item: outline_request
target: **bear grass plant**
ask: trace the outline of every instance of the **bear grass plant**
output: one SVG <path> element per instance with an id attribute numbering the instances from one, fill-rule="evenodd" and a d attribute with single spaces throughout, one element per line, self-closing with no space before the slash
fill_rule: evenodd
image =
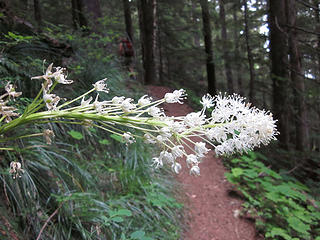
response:
<path id="1" fill-rule="evenodd" d="M 242 214 L 254 219 L 257 227 L 264 235 L 266 239 L 304 240 L 320 240 L 320 202 L 315 200 L 310 189 L 295 178 L 286 173 L 280 174 L 265 165 L 263 162 L 267 160 L 265 156 L 259 153 L 250 152 L 249 154 L 241 157 L 232 159 L 229 164 L 230 168 L 230 172 L 226 174 L 228 181 L 234 184 L 246 200 Z"/>
<path id="2" fill-rule="evenodd" d="M 1 172 L 0 179 L 2 183 L 0 205 L 2 214 L 0 228 L 0 239 L 6 239 L 131 239 L 179 239 L 180 227 L 180 213 L 182 205 L 175 200 L 173 188 L 176 185 L 174 179 L 167 174 L 165 169 L 155 172 L 150 167 L 150 148 L 140 141 L 129 146 L 118 143 L 123 140 L 116 135 L 106 136 L 101 130 L 93 128 L 84 128 L 56 123 L 50 123 L 44 126 L 40 125 L 14 130 L 20 135 L 24 135 L 41 133 L 46 128 L 50 127 L 56 135 L 54 144 L 49 147 L 42 138 L 24 138 L 6 143 L 15 147 L 16 151 L 1 151 Z M 96 79 L 102 74 L 110 77 L 109 86 L 114 86 L 108 96 L 123 94 L 126 90 L 124 82 L 120 74 L 112 68 L 105 65 L 98 67 L 86 69 L 86 74 Z M 23 163 L 24 172 L 19 179 L 13 179 L 9 174 L 8 163 L 18 161 Z M 80 86 L 91 85 L 86 79 L 80 79 Z M 22 112 L 23 102 L 19 106 Z M 132 95 L 138 94 L 132 91 Z"/>
<path id="3" fill-rule="evenodd" d="M 2 168 L 1 180 L 6 192 L 6 198 L 1 200 L 2 206 L 9 205 L 10 209 L 7 214 L 15 217 L 20 226 L 16 229 L 17 235 L 22 235 L 24 239 L 34 239 L 38 236 L 42 228 L 46 226 L 39 239 L 175 239 L 179 239 L 179 222 L 177 218 L 181 207 L 172 196 L 173 180 L 164 173 L 156 173 L 151 170 L 147 160 L 150 156 L 146 147 L 141 143 L 132 144 L 128 149 L 122 149 L 114 139 L 105 139 L 104 144 L 86 145 L 84 139 L 62 136 L 61 139 L 57 138 L 55 145 L 49 148 L 43 144 L 42 139 L 23 142 L 22 144 L 35 146 L 32 151 L 24 149 L 24 173 L 19 180 L 14 180 L 8 173 L 8 169 Z M 15 160 L 16 156 L 8 152 L 4 159 Z"/>

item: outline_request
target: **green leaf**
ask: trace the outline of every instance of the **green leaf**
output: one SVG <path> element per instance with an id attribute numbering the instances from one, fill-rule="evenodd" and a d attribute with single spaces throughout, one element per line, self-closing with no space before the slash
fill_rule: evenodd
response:
<path id="1" fill-rule="evenodd" d="M 125 143 L 124 139 L 122 138 L 123 137 L 116 134 L 111 134 L 110 137 L 119 142 L 124 143 Z"/>
<path id="2" fill-rule="evenodd" d="M 123 218 L 121 217 L 115 217 L 110 219 L 112 220 L 110 221 L 119 222 L 123 222 Z"/>
<path id="3" fill-rule="evenodd" d="M 273 228 L 272 228 L 270 233 L 269 231 L 266 235 L 266 237 L 270 237 L 274 238 L 276 236 L 280 236 L 284 238 L 286 240 L 291 240 L 292 238 L 287 234 L 285 230 L 281 228 L 275 228 L 277 227 Z"/>
<path id="4" fill-rule="evenodd" d="M 287 219 L 287 223 L 288 222 L 290 227 L 296 231 L 300 233 L 307 234 L 309 235 L 308 231 L 310 230 L 310 226 L 306 224 L 303 223 L 299 218 L 295 217 L 290 217 Z"/>
<path id="5" fill-rule="evenodd" d="M 141 230 L 140 230 L 133 232 L 130 236 L 131 238 L 136 239 L 141 239 L 145 236 L 145 232 Z"/>
<path id="6" fill-rule="evenodd" d="M 154 239 L 146 236 L 144 236 L 140 239 L 143 240 L 152 240 Z"/>
<path id="7" fill-rule="evenodd" d="M 125 216 L 132 216 L 132 212 L 130 210 L 126 209 L 121 209 L 117 211 L 116 214 L 116 215 Z"/>
<path id="8" fill-rule="evenodd" d="M 99 143 L 105 145 L 109 145 L 110 143 L 110 141 L 106 139 L 101 139 L 103 140 L 99 140 Z"/>
<path id="9" fill-rule="evenodd" d="M 233 168 L 231 171 L 234 177 L 238 177 L 243 174 L 243 170 L 240 168 Z"/>
<path id="10" fill-rule="evenodd" d="M 69 131 L 68 130 L 68 134 L 75 139 L 79 140 L 83 139 L 83 136 L 80 132 L 73 130 Z"/>

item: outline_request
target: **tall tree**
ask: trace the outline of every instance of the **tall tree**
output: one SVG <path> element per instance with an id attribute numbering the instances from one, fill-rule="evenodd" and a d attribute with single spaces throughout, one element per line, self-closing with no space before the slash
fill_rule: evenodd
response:
<path id="1" fill-rule="evenodd" d="M 211 30 L 210 15 L 208 5 L 208 0 L 200 0 L 201 10 L 202 10 L 203 28 L 204 41 L 205 45 L 206 61 L 207 75 L 208 89 L 208 93 L 212 95 L 216 95 L 216 85 L 215 68 L 213 51 L 212 46 L 212 35 Z"/>
<path id="2" fill-rule="evenodd" d="M 127 0 L 123 0 L 123 6 L 125 22 L 126 31 L 127 37 L 131 40 L 129 41 L 133 42 L 133 29 L 132 24 L 131 11 L 130 2 Z"/>
<path id="3" fill-rule="evenodd" d="M 221 27 L 221 35 L 223 51 L 224 64 L 226 77 L 227 81 L 227 85 L 229 94 L 232 94 L 234 91 L 234 86 L 232 74 L 232 70 L 230 62 L 229 51 L 228 41 L 227 32 L 226 20 L 225 11 L 225 5 L 224 0 L 219 0 L 219 12 Z"/>
<path id="4" fill-rule="evenodd" d="M 154 45 L 154 22 L 155 18 L 154 13 L 155 13 L 154 9 L 155 5 L 154 4 L 154 0 L 138 0 L 139 21 L 140 31 L 140 35 L 142 54 L 143 65 L 144 75 L 144 84 L 150 84 L 155 82 L 155 75 L 156 77 L 155 70 L 155 63 L 154 52 L 155 54 Z"/>
<path id="5" fill-rule="evenodd" d="M 305 86 L 304 79 L 301 75 L 301 59 L 299 49 L 297 36 L 296 21 L 296 7 L 295 0 L 286 0 L 287 17 L 288 27 L 288 40 L 290 60 L 290 76 L 293 84 L 294 98 L 294 108 L 296 111 L 294 115 L 295 116 L 296 134 L 296 149 L 300 151 L 308 150 L 309 144 L 308 128 L 307 119 L 307 112 L 305 100 Z"/>
<path id="6" fill-rule="evenodd" d="M 94 16 L 93 17 L 95 20 L 101 17 L 102 16 L 100 2 L 99 0 L 83 0 L 86 2 L 84 2 L 89 13 L 90 13 Z"/>
<path id="7" fill-rule="evenodd" d="M 252 103 L 255 103 L 255 90 L 254 85 L 255 80 L 253 56 L 250 44 L 250 39 L 249 20 L 249 14 L 248 9 L 247 0 L 245 0 L 243 1 L 244 7 L 244 11 L 245 31 L 245 38 L 246 42 L 247 56 L 249 68 L 250 77 L 249 88 L 249 98 Z"/>
<path id="8" fill-rule="evenodd" d="M 87 27 L 88 25 L 87 19 L 86 18 L 84 14 L 84 7 L 83 0 L 71 0 L 72 6 L 72 17 L 74 28 L 77 29 L 83 27 Z"/>
<path id="9" fill-rule="evenodd" d="M 42 20 L 41 11 L 39 0 L 34 0 L 34 14 L 35 20 L 37 24 L 37 27 L 38 31 L 41 31 Z"/>
<path id="10" fill-rule="evenodd" d="M 283 148 L 287 149 L 289 144 L 289 116 L 288 91 L 289 87 L 288 80 L 288 57 L 287 38 L 285 30 L 286 22 L 285 0 L 269 0 L 269 15 L 270 45 L 271 73 L 271 77 L 273 85 L 273 109 L 276 119 L 278 119 L 278 127 L 280 134 L 279 139 L 280 143 Z"/>
<path id="11" fill-rule="evenodd" d="M 313 3 L 315 7 L 314 12 L 315 17 L 316 21 L 316 27 L 315 32 L 320 32 L 320 13 L 319 4 L 319 0 L 313 0 Z M 317 53 L 318 63 L 318 76 L 320 76 L 320 52 L 318 49 Z M 320 34 L 317 34 L 317 48 L 320 49 Z"/>
<path id="12" fill-rule="evenodd" d="M 239 8 L 240 10 L 241 3 L 240 5 L 240 0 L 238 0 L 234 2 L 233 9 L 233 14 L 234 30 L 233 34 L 235 46 L 234 53 L 234 57 L 235 67 L 237 78 L 237 92 L 241 93 L 240 94 L 240 95 L 244 95 L 243 89 L 241 68 L 240 51 L 240 46 L 239 42 L 240 40 L 239 31 L 240 33 L 239 27 L 238 17 L 237 15 Z"/>

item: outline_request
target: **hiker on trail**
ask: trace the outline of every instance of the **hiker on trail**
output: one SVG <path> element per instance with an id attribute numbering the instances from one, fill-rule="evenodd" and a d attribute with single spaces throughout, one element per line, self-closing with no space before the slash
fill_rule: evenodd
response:
<path id="1" fill-rule="evenodd" d="M 133 63 L 134 51 L 132 43 L 128 38 L 122 38 L 120 39 L 119 50 L 119 55 L 121 56 L 123 65 L 126 67 L 129 73 L 133 73 Z"/>

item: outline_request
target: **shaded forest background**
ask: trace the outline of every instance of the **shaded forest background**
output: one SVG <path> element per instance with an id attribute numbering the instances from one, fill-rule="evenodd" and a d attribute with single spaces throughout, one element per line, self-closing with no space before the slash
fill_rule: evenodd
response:
<path id="1" fill-rule="evenodd" d="M 60 89 L 61 92 L 75 95 L 97 80 L 109 76 L 112 94 L 137 94 L 143 92 L 143 84 L 164 85 L 188 90 L 190 104 L 197 108 L 196 103 L 202 95 L 208 92 L 213 95 L 220 92 L 237 93 L 246 97 L 257 107 L 271 110 L 278 122 L 279 141 L 261 151 L 269 157 L 265 164 L 276 170 L 282 169 L 311 188 L 315 199 L 319 198 L 320 158 L 320 2 L 316 0 L 271 0 L 267 1 L 225 0 L 131 0 L 55 0 L 0 0 L 0 39 L 1 43 L 0 62 L 0 83 L 3 87 L 7 81 L 13 82 L 25 93 L 20 104 L 25 105 L 35 96 L 41 84 L 29 79 L 43 71 L 43 59 L 68 68 L 71 79 L 79 79 L 72 88 Z M 131 72 L 123 63 L 125 59 L 118 54 L 121 38 L 128 38 L 133 44 L 135 55 L 130 58 Z M 108 181 L 116 191 L 120 188 L 125 188 L 128 193 L 133 194 L 137 186 L 125 187 L 132 169 L 126 169 L 122 164 L 119 168 L 125 180 Z M 32 216 L 37 219 L 37 224 L 24 231 L 26 235 L 39 233 L 41 226 L 41 216 Z M 165 207 L 172 219 L 178 204 L 172 200 Z M 72 138 L 67 148 L 71 151 L 83 152 Z M 65 199 L 61 196 L 55 199 L 55 208 L 49 208 L 48 213 L 58 208 Z M 13 207 L 14 211 L 21 212 L 34 204 L 30 202 L 30 206 L 20 207 Z M 93 142 L 93 148 L 83 151 L 85 156 L 99 147 Z M 105 233 L 118 237 L 126 230 L 119 228 L 117 233 Z M 58 172 L 46 170 L 49 176 L 59 176 Z M 16 205 L 23 198 L 21 193 L 17 193 Z M 113 223 L 111 216 L 108 223 L 118 228 L 116 219 Z M 101 139 L 108 147 L 112 139 Z M 43 149 L 39 152 L 49 160 L 49 156 Z M 75 180 L 69 179 L 65 186 L 73 185 Z M 154 208 L 154 199 L 149 195 L 149 202 Z M 87 229 L 79 222 L 78 231 Z M 67 132 L 71 129 L 61 129 L 57 126 L 57 131 Z M 149 176 L 143 176 L 143 182 L 148 182 L 151 172 Z M 57 229 L 68 235 L 73 231 Z M 34 220 L 26 213 L 29 222 Z M 176 220 L 169 224 L 173 229 Z M 89 198 L 80 194 L 78 198 Z M 151 226 L 143 228 L 150 230 L 154 228 Z M 105 151 L 100 145 L 100 153 Z M 131 162 L 134 170 L 136 163 Z M 148 164 L 144 163 L 139 171 Z M 47 201 L 51 201 L 46 192 Z"/>

